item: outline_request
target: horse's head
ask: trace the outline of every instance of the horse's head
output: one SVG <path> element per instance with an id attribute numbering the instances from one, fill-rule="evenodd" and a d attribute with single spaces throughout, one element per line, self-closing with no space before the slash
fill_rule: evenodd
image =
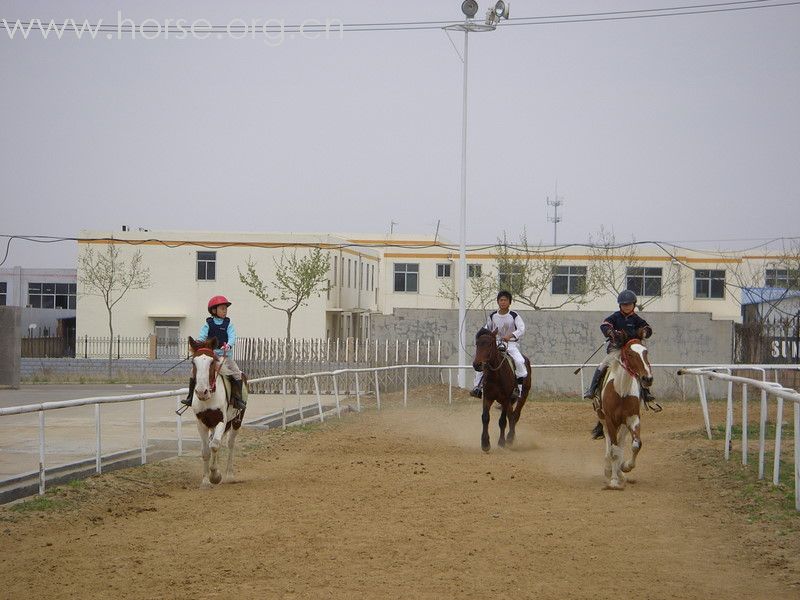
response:
<path id="1" fill-rule="evenodd" d="M 218 345 L 217 339 L 213 337 L 203 342 L 198 342 L 189 336 L 189 344 L 192 354 L 192 376 L 195 380 L 195 394 L 202 399 L 206 399 L 216 392 L 216 377 L 221 364 L 214 353 L 214 350 Z"/>
<path id="2" fill-rule="evenodd" d="M 474 370 L 479 371 L 483 370 L 484 365 L 488 365 L 493 362 L 497 362 L 496 358 L 497 352 L 496 333 L 485 328 L 481 328 L 476 335 L 476 350 L 473 365 Z"/>
<path id="3" fill-rule="evenodd" d="M 621 351 L 621 361 L 625 369 L 640 380 L 644 386 L 649 388 L 653 382 L 653 378 L 651 366 L 648 357 L 648 350 L 639 339 L 630 339 L 623 347 Z"/>

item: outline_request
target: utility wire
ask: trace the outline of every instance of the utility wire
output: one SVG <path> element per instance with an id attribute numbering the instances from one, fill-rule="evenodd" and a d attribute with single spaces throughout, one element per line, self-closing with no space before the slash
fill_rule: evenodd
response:
<path id="1" fill-rule="evenodd" d="M 592 22 L 680 16 L 795 6 L 800 4 L 800 0 L 777 2 L 773 0 L 742 0 L 735 2 L 727 2 L 620 11 L 607 11 L 587 13 L 574 13 L 521 17 L 515 17 L 498 24 L 498 27 L 524 26 Z M 459 23 L 452 21 L 412 21 L 361 23 L 344 23 L 338 26 L 331 22 L 318 24 L 260 25 L 254 28 L 249 25 L 230 25 L 191 26 L 192 33 L 240 33 L 244 32 L 283 33 L 300 33 L 380 31 L 434 30 Z M 101 24 L 90 31 L 104 33 L 160 33 L 162 25 L 117 25 Z M 21 27 L 31 27 L 38 22 L 39 26 L 62 30 L 80 28 L 84 23 L 27 21 L 16 21 Z M 177 26 L 173 25 L 171 32 L 178 32 Z"/>

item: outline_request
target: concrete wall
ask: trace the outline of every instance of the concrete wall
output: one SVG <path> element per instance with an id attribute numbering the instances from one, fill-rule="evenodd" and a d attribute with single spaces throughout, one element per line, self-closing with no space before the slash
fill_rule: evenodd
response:
<path id="1" fill-rule="evenodd" d="M 52 378 L 56 382 L 59 375 L 73 378 L 84 377 L 86 381 L 103 380 L 107 379 L 107 372 L 108 364 L 106 359 L 58 358 L 21 358 L 20 370 L 22 378 L 27 380 Z M 175 365 L 179 359 L 168 358 L 152 360 L 130 359 L 112 360 L 112 377 L 119 378 L 123 376 L 140 375 L 171 382 L 188 380 L 191 365 L 188 361 L 176 367 L 163 376 L 163 373 Z"/>
<path id="2" fill-rule="evenodd" d="M 732 361 L 733 321 L 712 320 L 709 313 L 680 313 L 660 312 L 641 314 L 653 326 L 654 336 L 647 342 L 651 362 L 687 365 L 694 364 L 726 364 Z M 518 311 L 526 323 L 526 333 L 520 346 L 533 364 L 580 364 L 604 341 L 599 326 L 609 312 L 584 311 Z M 393 315 L 372 315 L 372 332 L 375 337 L 421 339 L 442 338 L 442 363 L 453 364 L 457 363 L 457 311 L 430 309 L 396 309 Z M 534 374 L 534 389 L 565 393 L 578 393 L 581 384 L 579 376 L 572 375 L 574 368 L 557 369 L 537 369 Z M 674 367 L 656 370 L 653 394 L 664 396 L 681 396 L 681 378 L 676 376 Z M 471 362 L 474 349 L 474 334 L 483 325 L 487 314 L 482 311 L 467 311 L 467 360 Z M 602 358 L 602 348 L 589 363 L 594 364 Z M 585 377 L 591 377 L 592 369 L 586 369 Z M 714 396 L 720 391 L 714 388 Z"/>
<path id="3" fill-rule="evenodd" d="M 21 309 L 17 307 L 0 306 L 0 331 L 4 332 L 6 336 L 0 347 L 0 386 L 7 386 L 18 389 L 20 380 L 21 341 Z"/>

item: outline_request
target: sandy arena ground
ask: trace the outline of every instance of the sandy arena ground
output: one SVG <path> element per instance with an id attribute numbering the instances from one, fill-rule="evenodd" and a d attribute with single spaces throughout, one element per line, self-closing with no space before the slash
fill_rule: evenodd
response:
<path id="1" fill-rule="evenodd" d="M 440 390 L 417 392 L 413 406 L 371 410 L 318 426 L 266 433 L 248 430 L 239 437 L 238 482 L 199 491 L 201 460 L 191 456 L 93 478 L 50 497 L 68 505 L 40 512 L 20 512 L 0 507 L 0 598 L 145 598 L 149 599 L 258 598 L 485 598 L 594 599 L 641 598 L 800 599 L 800 518 L 781 523 L 749 522 L 746 513 L 734 510 L 737 486 L 717 484 L 722 443 L 701 437 L 702 417 L 696 404 L 670 403 L 661 415 L 644 414 L 642 451 L 634 475 L 638 481 L 623 492 L 603 491 L 602 458 L 604 444 L 587 436 L 594 422 L 587 404 L 530 401 L 523 414 L 515 449 L 496 448 L 498 411 L 492 410 L 492 451 L 486 455 L 479 449 L 480 409 L 478 402 L 462 397 L 450 407 L 439 400 Z M 715 404 L 713 421 L 720 424 L 724 407 Z"/>

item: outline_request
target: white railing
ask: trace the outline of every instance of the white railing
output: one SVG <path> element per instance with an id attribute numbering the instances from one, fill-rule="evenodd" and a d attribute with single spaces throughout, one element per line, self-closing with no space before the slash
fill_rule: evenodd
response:
<path id="1" fill-rule="evenodd" d="M 772 485 L 779 485 L 784 399 L 794 402 L 794 421 L 793 425 L 794 441 L 794 474 L 795 508 L 800 512 L 800 393 L 792 389 L 785 388 L 778 383 L 766 381 L 766 369 L 776 369 L 773 365 L 752 365 L 745 367 L 738 365 L 727 365 L 722 367 L 683 369 L 678 371 L 678 375 L 693 375 L 697 378 L 708 436 L 711 440 L 711 432 L 705 390 L 705 379 L 728 381 L 728 390 L 726 412 L 724 459 L 729 460 L 730 456 L 733 420 L 733 383 L 742 384 L 741 410 L 742 428 L 742 465 L 748 465 L 748 386 L 761 390 L 758 478 L 764 479 L 764 468 L 766 439 L 767 400 L 769 396 L 775 396 L 777 404 L 776 408 L 773 471 Z M 744 368 L 762 371 L 764 381 L 731 375 L 731 370 Z M 727 373 L 717 373 L 718 369 L 728 371 Z M 787 366 L 783 368 L 799 368 Z"/>
<path id="2" fill-rule="evenodd" d="M 472 369 L 472 366 L 440 365 L 396 365 L 392 366 L 339 370 L 298 375 L 278 375 L 251 379 L 252 384 L 270 381 L 282 381 L 282 408 L 280 412 L 258 419 L 281 416 L 282 429 L 287 427 L 287 411 L 286 400 L 291 392 L 287 387 L 287 381 L 294 381 L 301 425 L 308 420 L 325 421 L 319 385 L 319 377 L 332 377 L 337 416 L 341 417 L 342 411 L 338 386 L 338 375 L 353 373 L 355 377 L 357 412 L 362 410 L 361 401 L 362 391 L 360 385 L 359 373 L 369 372 L 374 374 L 374 389 L 378 409 L 381 409 L 378 371 L 403 370 L 403 405 L 408 405 L 408 369 L 438 369 L 447 371 L 449 385 L 448 402 L 452 404 L 453 369 Z M 45 414 L 49 411 L 90 405 L 94 405 L 95 449 L 95 473 L 102 473 L 102 448 L 101 405 L 139 401 L 140 463 L 146 464 L 148 440 L 145 400 L 161 398 L 175 398 L 176 409 L 181 407 L 180 401 L 188 392 L 188 387 L 174 390 L 119 396 L 103 396 L 32 404 L 0 408 L 0 417 L 14 415 L 38 413 L 38 452 L 39 495 L 45 494 L 47 473 L 46 458 Z M 306 417 L 299 392 L 299 380 L 311 379 L 314 383 L 317 408 L 316 414 Z M 179 414 L 176 418 L 177 455 L 182 455 L 183 446 L 182 418 Z"/>
<path id="3" fill-rule="evenodd" d="M 776 365 L 701 365 L 653 364 L 654 368 L 679 368 L 679 375 L 696 375 L 706 428 L 710 440 L 711 432 L 705 378 L 729 380 L 725 459 L 729 458 L 729 447 L 732 418 L 732 387 L 734 381 L 746 384 L 743 390 L 743 462 L 747 461 L 746 436 L 747 385 L 760 388 L 762 393 L 761 432 L 759 444 L 759 477 L 763 479 L 764 444 L 766 415 L 766 394 L 778 396 L 778 415 L 776 427 L 776 450 L 774 481 L 777 485 L 779 469 L 781 426 L 783 399 L 787 398 L 795 402 L 795 489 L 796 507 L 800 510 L 799 474 L 800 456 L 799 394 L 773 383 L 732 376 L 730 372 L 734 370 L 760 370 L 766 380 L 766 370 L 800 369 L 800 366 Z M 380 388 L 378 374 L 382 371 L 403 370 L 403 406 L 408 404 L 408 369 L 437 369 L 447 372 L 448 403 L 452 403 L 453 371 L 461 369 L 472 370 L 472 365 L 422 365 L 416 364 L 339 370 L 293 375 L 279 375 L 256 378 L 249 381 L 253 384 L 280 380 L 282 392 L 282 411 L 261 418 L 281 416 L 282 429 L 287 427 L 287 399 L 292 392 L 297 398 L 297 408 L 301 425 L 310 420 L 325 421 L 319 383 L 320 378 L 331 378 L 336 407 L 336 416 L 341 417 L 342 408 L 338 379 L 340 375 L 353 374 L 355 378 L 356 411 L 362 411 L 361 398 L 370 384 L 362 392 L 360 374 L 371 373 L 377 408 L 381 408 Z M 146 422 L 145 400 L 157 398 L 175 398 L 176 409 L 181 407 L 179 400 L 188 393 L 188 387 L 174 390 L 132 395 L 95 397 L 0 408 L 0 416 L 39 413 L 38 439 L 39 443 L 39 493 L 44 495 L 46 484 L 45 428 L 45 412 L 52 410 L 90 405 L 94 405 L 95 437 L 95 472 L 102 473 L 101 406 L 105 404 L 139 401 L 140 456 L 142 465 L 146 462 L 148 440 Z M 316 398 L 316 412 L 306 417 L 300 393 L 300 380 L 312 380 Z M 583 370 L 595 366 L 582 364 L 550 364 L 546 365 L 532 365 L 532 369 L 571 368 L 580 372 L 579 394 L 585 388 Z M 182 456 L 183 448 L 182 417 L 176 416 L 177 454 Z M 294 391 L 290 390 L 287 384 L 294 381 Z M 724 376 L 714 370 L 727 370 Z"/>

